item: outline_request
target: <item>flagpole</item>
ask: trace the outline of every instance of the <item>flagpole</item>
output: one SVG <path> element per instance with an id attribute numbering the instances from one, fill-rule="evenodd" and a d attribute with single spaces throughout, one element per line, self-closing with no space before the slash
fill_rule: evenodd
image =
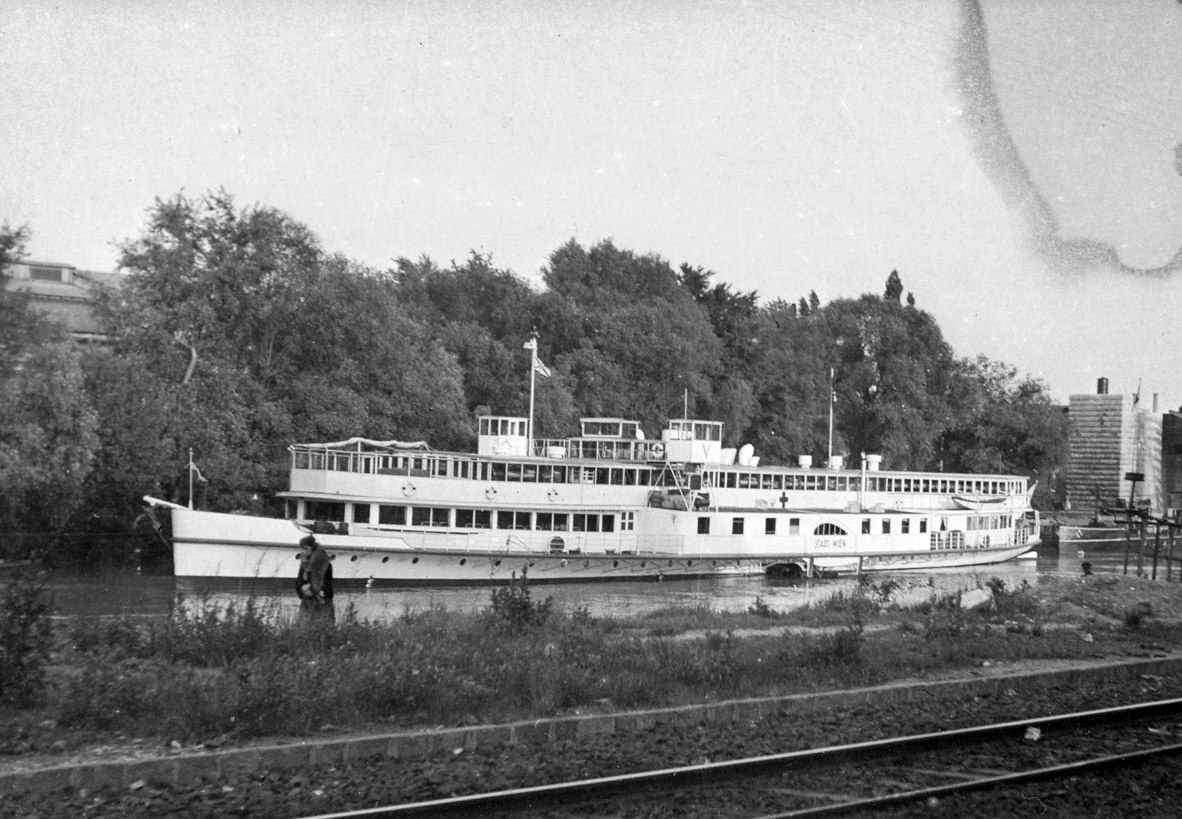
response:
<path id="1" fill-rule="evenodd" d="M 189 490 L 189 508 L 191 511 L 194 507 L 193 500 L 193 452 L 192 448 L 189 448 L 189 464 L 188 468 Z"/>
<path id="2" fill-rule="evenodd" d="M 535 389 L 536 367 L 535 363 L 536 357 L 536 347 L 530 352 L 530 386 L 529 409 L 529 418 L 527 428 L 527 458 L 533 455 L 533 429 L 534 407 Z"/>
<path id="3" fill-rule="evenodd" d="M 827 468 L 830 464 L 832 457 L 833 420 L 833 405 L 834 393 L 833 389 L 834 373 L 834 368 L 831 367 L 830 375 L 829 392 L 829 418 L 828 441 L 828 459 L 826 463 Z"/>

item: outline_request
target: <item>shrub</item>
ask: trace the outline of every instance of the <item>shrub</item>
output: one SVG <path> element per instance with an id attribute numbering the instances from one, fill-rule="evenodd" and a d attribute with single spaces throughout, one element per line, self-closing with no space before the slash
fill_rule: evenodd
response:
<path id="1" fill-rule="evenodd" d="M 32 570 L 22 570 L 17 573 L 8 584 L 0 601 L 0 702 L 20 707 L 34 705 L 43 689 L 45 670 L 52 648 L 52 626 L 48 618 L 50 604 L 45 595 L 45 588 Z"/>
<path id="2" fill-rule="evenodd" d="M 776 619 L 780 617 L 780 613 L 771 608 L 761 596 L 757 595 L 753 604 L 748 609 L 748 613 L 766 619 Z"/>
<path id="3" fill-rule="evenodd" d="M 539 602 L 534 602 L 528 585 L 527 570 L 523 567 L 521 579 L 518 583 L 515 572 L 508 586 L 494 589 L 491 596 L 491 604 L 488 612 L 494 622 L 516 632 L 520 632 L 532 627 L 540 626 L 548 620 L 552 612 L 553 596 Z"/>

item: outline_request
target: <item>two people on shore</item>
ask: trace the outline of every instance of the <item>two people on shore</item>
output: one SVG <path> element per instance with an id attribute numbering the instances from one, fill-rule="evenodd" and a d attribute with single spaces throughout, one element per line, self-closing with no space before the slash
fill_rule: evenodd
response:
<path id="1" fill-rule="evenodd" d="M 328 554 L 314 536 L 308 535 L 300 541 L 299 569 L 296 580 L 297 593 L 301 601 L 301 614 L 307 617 L 322 617 L 335 622 L 335 613 L 333 601 L 333 588 L 332 565 Z"/>

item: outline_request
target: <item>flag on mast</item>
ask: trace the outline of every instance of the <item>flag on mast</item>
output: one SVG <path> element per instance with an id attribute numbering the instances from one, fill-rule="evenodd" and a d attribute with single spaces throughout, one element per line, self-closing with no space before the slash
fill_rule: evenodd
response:
<path id="1" fill-rule="evenodd" d="M 532 338 L 523 345 L 524 349 L 529 349 L 532 353 L 532 363 L 533 371 L 544 377 L 551 377 L 551 370 L 541 361 L 537 354 L 537 342 L 536 337 Z"/>
<path id="2" fill-rule="evenodd" d="M 190 468 L 191 472 L 196 476 L 197 480 L 203 483 L 207 483 L 207 479 L 203 475 L 200 470 L 194 462 L 190 461 Z"/>

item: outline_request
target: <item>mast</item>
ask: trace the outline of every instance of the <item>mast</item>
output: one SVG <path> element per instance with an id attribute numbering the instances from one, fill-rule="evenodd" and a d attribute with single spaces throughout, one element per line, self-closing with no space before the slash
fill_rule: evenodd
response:
<path id="1" fill-rule="evenodd" d="M 834 368 L 831 367 L 830 371 L 829 392 L 828 448 L 828 456 L 826 466 L 828 468 L 832 459 L 833 425 L 833 409 L 835 394 L 833 389 L 834 375 Z"/>

